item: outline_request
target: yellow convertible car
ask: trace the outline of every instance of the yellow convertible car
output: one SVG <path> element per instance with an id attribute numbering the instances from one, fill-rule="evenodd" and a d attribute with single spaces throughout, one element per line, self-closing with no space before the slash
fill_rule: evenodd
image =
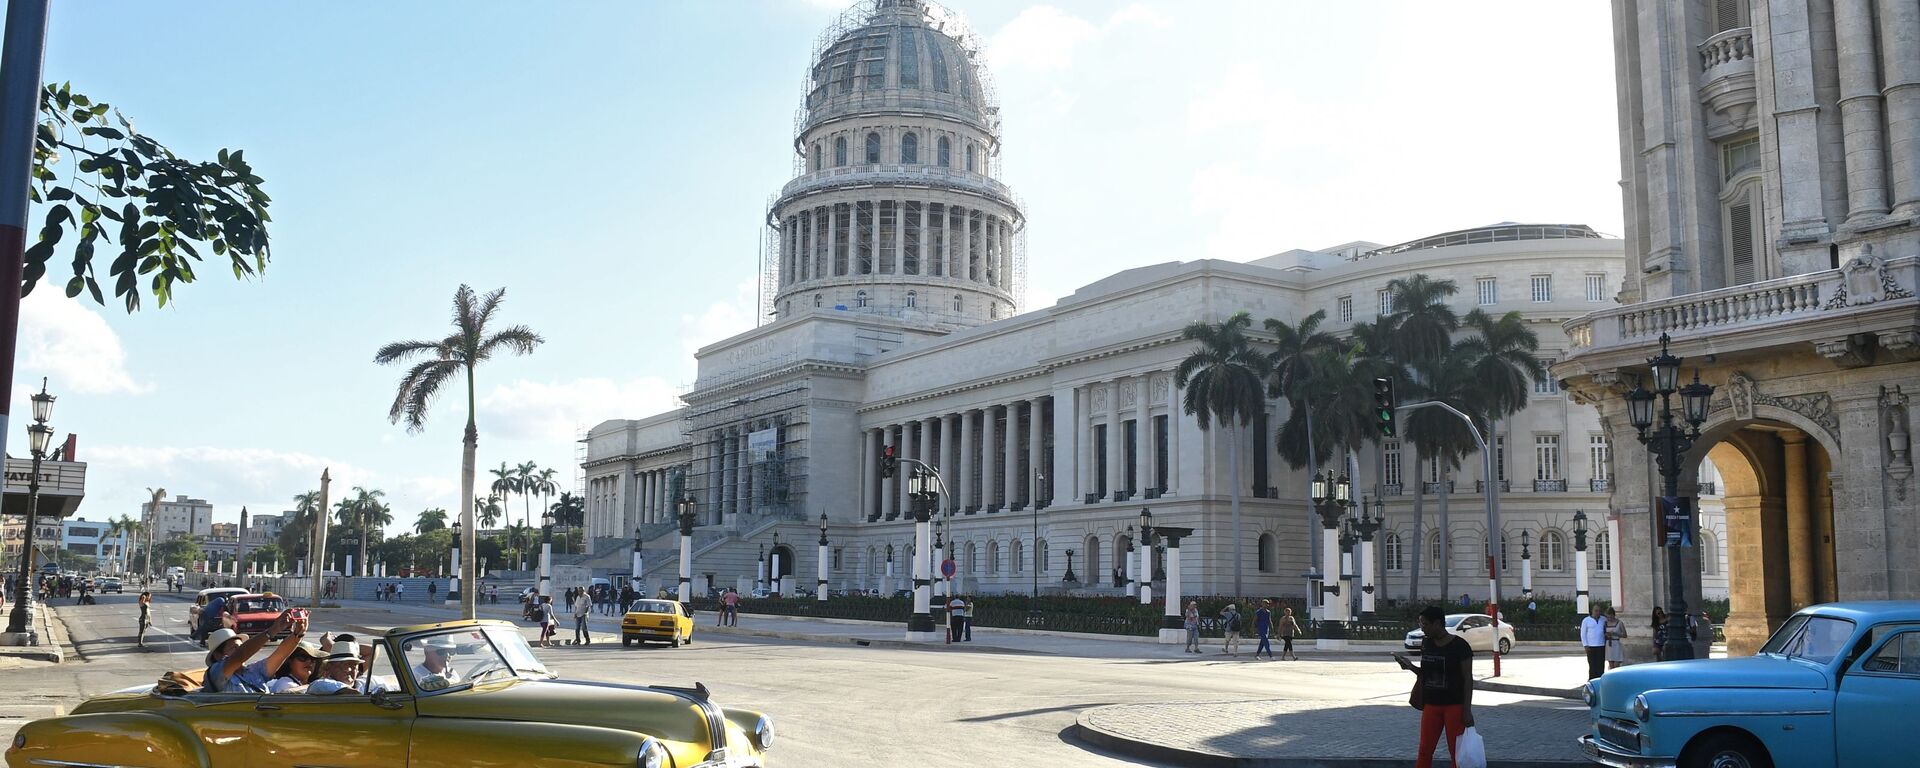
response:
<path id="1" fill-rule="evenodd" d="M 644 643 L 650 640 L 669 642 L 673 647 L 692 642 L 694 621 L 689 608 L 684 604 L 673 600 L 653 599 L 644 599 L 635 601 L 624 615 L 621 628 L 622 644 L 627 647 L 636 642 Z"/>
<path id="2" fill-rule="evenodd" d="M 165 692 L 163 687 L 131 689 L 91 699 L 64 716 L 33 721 L 20 729 L 4 755 L 9 768 L 58 766 L 291 768 L 295 766 L 447 768 L 529 766 L 619 766 L 623 768 L 764 768 L 773 737 L 772 720 L 761 713 L 721 707 L 709 701 L 707 689 L 560 680 L 543 666 L 511 623 L 469 620 L 395 628 L 373 642 L 372 660 L 355 684 L 338 695 Z"/>

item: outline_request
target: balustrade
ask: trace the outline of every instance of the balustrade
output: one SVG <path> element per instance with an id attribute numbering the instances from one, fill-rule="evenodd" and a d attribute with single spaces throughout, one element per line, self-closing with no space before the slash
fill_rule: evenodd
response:
<path id="1" fill-rule="evenodd" d="M 1536 492 L 1567 492 L 1567 481 L 1564 479 L 1536 479 L 1533 484 L 1533 490 Z"/>
<path id="2" fill-rule="evenodd" d="M 1722 65 L 1740 62 L 1750 62 L 1754 55 L 1751 27 L 1743 27 L 1724 31 L 1709 38 L 1698 46 L 1702 72 L 1709 72 Z M 1703 80 L 1714 79 L 1710 77 Z"/>

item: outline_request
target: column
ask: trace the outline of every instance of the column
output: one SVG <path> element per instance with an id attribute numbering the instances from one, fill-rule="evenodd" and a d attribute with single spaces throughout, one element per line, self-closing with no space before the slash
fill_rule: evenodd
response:
<path id="1" fill-rule="evenodd" d="M 1124 382 L 1117 379 L 1110 383 L 1109 406 L 1107 410 L 1107 435 L 1106 439 L 1107 479 L 1108 495 L 1101 501 L 1116 500 L 1124 490 L 1124 426 L 1120 417 L 1119 409 Z"/>
<path id="2" fill-rule="evenodd" d="M 1167 536 L 1166 569 L 1163 619 L 1159 635 L 1159 643 L 1164 644 L 1185 644 L 1184 621 L 1181 610 L 1182 593 L 1181 576 L 1180 540 L 1182 534 Z"/>
<path id="3" fill-rule="evenodd" d="M 1022 481 L 1019 469 L 1019 401 L 1012 401 L 1005 406 L 1006 416 L 1003 459 L 1003 509 L 1011 510 L 1019 497 L 1019 487 Z"/>
<path id="4" fill-rule="evenodd" d="M 1790 601 L 1794 611 L 1814 604 L 1817 594 L 1815 578 L 1815 548 L 1819 545 L 1814 534 L 1813 506 L 1810 497 L 1811 483 L 1808 476 L 1806 434 L 1796 433 L 1782 434 L 1785 475 L 1785 497 Z"/>
<path id="5" fill-rule="evenodd" d="M 1362 538 L 1359 555 L 1361 582 L 1361 610 L 1362 618 L 1371 620 L 1375 612 L 1376 587 L 1374 579 L 1375 571 L 1375 532 L 1370 530 Z"/>
<path id="6" fill-rule="evenodd" d="M 1136 489 L 1140 492 L 1139 497 L 1145 497 L 1145 489 L 1153 487 L 1152 436 L 1151 410 L 1148 398 L 1148 375 L 1135 378 L 1133 384 L 1136 397 L 1135 425 L 1136 445 L 1135 455 L 1136 467 Z"/>
<path id="7" fill-rule="evenodd" d="M 1590 611 L 1588 556 L 1585 539 L 1576 533 L 1576 543 L 1574 557 L 1576 600 L 1576 612 L 1581 615 L 1587 615 Z M 1616 574 L 1621 568 L 1621 564 L 1615 562 L 1614 566 Z"/>
<path id="8" fill-rule="evenodd" d="M 863 431 L 860 471 L 861 484 L 857 495 L 860 505 L 860 516 L 872 521 L 879 518 L 881 511 L 875 488 L 877 483 L 877 462 L 881 450 L 880 433 L 878 429 L 868 428 Z"/>
<path id="9" fill-rule="evenodd" d="M 736 511 L 742 514 L 751 514 L 755 511 L 753 500 L 753 480 L 752 459 L 749 439 L 753 426 L 748 425 L 740 428 L 736 442 L 738 496 Z"/>
<path id="10" fill-rule="evenodd" d="M 955 508 L 960 502 L 958 494 L 961 489 L 961 476 L 959 472 L 958 423 L 960 417 L 955 414 L 946 414 L 940 418 L 941 424 L 939 444 L 940 463 L 942 479 L 952 496 L 941 501 L 949 509 Z"/>
<path id="11" fill-rule="evenodd" d="M 823 602 L 828 601 L 828 568 L 830 555 L 828 543 L 823 535 L 818 545 L 817 562 L 816 601 Z"/>
<path id="12" fill-rule="evenodd" d="M 1075 503 L 1083 503 L 1087 495 L 1097 491 L 1098 485 L 1094 477 L 1095 465 L 1093 454 L 1095 448 L 1091 410 L 1093 390 L 1099 384 L 1093 383 L 1075 391 L 1076 406 L 1074 415 L 1075 461 L 1076 492 L 1073 498 Z"/>
<path id="13" fill-rule="evenodd" d="M 918 458 L 930 466 L 939 467 L 939 461 L 933 450 L 933 441 L 935 417 L 927 417 L 919 421 L 921 427 L 917 443 L 918 451 Z M 945 502 L 944 495 L 941 502 Z M 938 507 L 934 512 L 938 513 Z"/>
<path id="14" fill-rule="evenodd" d="M 1848 212 L 1847 223 L 1851 225 L 1880 218 L 1887 213 L 1885 165 L 1881 132 L 1881 96 L 1878 84 L 1874 38 L 1872 0 L 1834 0 L 1833 11 L 1837 42 L 1840 93 L 1839 106 L 1846 173 Z"/>
<path id="15" fill-rule="evenodd" d="M 996 405 L 988 405 L 982 409 L 982 438 L 980 444 L 981 479 L 979 485 L 980 506 L 988 512 L 995 511 L 994 496 L 998 486 L 995 472 L 997 445 Z"/>
<path id="16" fill-rule="evenodd" d="M 890 478 L 882 477 L 879 482 L 879 493 L 882 517 L 886 520 L 895 519 L 898 514 L 898 493 L 900 472 L 897 466 L 894 476 Z M 898 457 L 898 443 L 893 432 L 893 426 L 882 427 L 882 453 L 885 446 L 894 446 Z"/>
<path id="17" fill-rule="evenodd" d="M 904 481 L 910 476 L 913 469 L 909 463 L 902 461 L 896 473 L 897 498 L 901 510 L 910 511 L 912 507 L 910 498 L 911 484 Z M 911 459 L 918 458 L 915 448 L 916 442 L 914 431 L 915 421 L 903 421 L 899 426 L 901 436 L 900 447 L 896 455 L 902 459 Z"/>
<path id="18" fill-rule="evenodd" d="M 1891 172 L 1894 203 L 1898 216 L 1909 217 L 1920 211 L 1920 62 L 1912 53 L 1920 47 L 1920 8 L 1908 0 L 1878 0 L 1885 102 L 1886 140 L 1891 156 L 1889 166 Z"/>
<path id="19" fill-rule="evenodd" d="M 976 504 L 973 477 L 974 456 L 973 451 L 974 437 L 973 416 L 972 412 L 961 412 L 958 417 L 960 427 L 959 456 L 959 470 L 958 493 L 960 510 L 971 514 Z"/>
<path id="20" fill-rule="evenodd" d="M 970 225 L 971 213 L 968 209 L 955 207 L 950 210 L 959 221 L 960 229 L 957 258 L 958 266 L 958 275 L 963 280 L 971 280 L 970 265 L 971 241 L 971 229 Z"/>
<path id="21" fill-rule="evenodd" d="M 712 433 L 713 441 L 708 448 L 707 469 L 703 482 L 707 497 L 706 515 L 709 523 L 718 523 L 721 517 L 724 497 L 724 433 L 717 430 Z"/>
<path id="22" fill-rule="evenodd" d="M 1042 480 L 1044 473 L 1043 451 L 1045 442 L 1043 438 L 1047 425 L 1044 419 L 1043 397 L 1037 396 L 1029 399 L 1029 422 L 1030 436 L 1028 446 L 1028 459 L 1030 468 L 1027 481 L 1033 496 L 1028 500 L 1036 509 L 1051 504 L 1051 491 L 1053 479 L 1049 477 Z"/>
<path id="23" fill-rule="evenodd" d="M 825 275 L 834 275 L 838 274 L 834 256 L 841 236 L 837 215 L 837 204 L 830 204 L 825 207 L 825 215 L 827 222 L 827 248 L 824 258 L 826 264 L 823 271 Z"/>
<path id="24" fill-rule="evenodd" d="M 919 204 L 920 215 L 917 232 L 916 253 L 920 274 L 930 275 L 934 274 L 939 270 L 934 269 L 929 252 L 929 240 L 928 231 L 930 203 L 923 200 Z"/>
<path id="25" fill-rule="evenodd" d="M 858 262 L 858 251 L 862 233 L 860 221 L 858 214 L 858 201 L 848 201 L 849 213 L 847 235 L 848 244 L 847 249 L 847 275 L 861 274 Z"/>

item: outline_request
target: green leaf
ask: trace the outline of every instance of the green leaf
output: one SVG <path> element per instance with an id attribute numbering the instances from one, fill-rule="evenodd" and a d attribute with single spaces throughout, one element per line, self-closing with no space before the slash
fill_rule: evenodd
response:
<path id="1" fill-rule="evenodd" d="M 85 289 L 85 282 L 83 277 L 76 276 L 69 280 L 66 286 L 65 291 L 67 297 L 72 298 L 77 297 L 81 291 Z"/>
<path id="2" fill-rule="evenodd" d="M 88 126 L 82 129 L 82 133 L 88 135 L 98 136 L 112 140 L 119 140 L 124 139 L 125 135 L 117 129 L 101 126 Z"/>
<path id="3" fill-rule="evenodd" d="M 64 187 L 56 187 L 48 191 L 47 199 L 51 201 L 59 201 L 73 199 L 74 195 L 71 189 Z"/>

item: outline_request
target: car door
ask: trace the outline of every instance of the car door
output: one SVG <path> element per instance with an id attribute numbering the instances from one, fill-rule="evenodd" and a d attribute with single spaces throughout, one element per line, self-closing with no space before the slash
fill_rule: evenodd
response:
<path id="1" fill-rule="evenodd" d="M 694 621 L 690 605 L 683 603 L 676 603 L 677 608 L 676 612 L 678 617 L 676 630 L 687 640 L 691 640 L 693 632 Z"/>
<path id="2" fill-rule="evenodd" d="M 1914 702 L 1920 702 L 1920 626 L 1903 628 L 1892 633 L 1847 669 L 1839 684 L 1832 715 L 1834 722 L 1836 766 L 1870 766 L 1910 764 L 1913 756 L 1911 739 L 1899 737 L 1912 729 Z"/>
<path id="3" fill-rule="evenodd" d="M 415 713 L 412 697 L 395 690 L 375 697 L 355 693 L 322 696 L 297 693 L 264 695 L 258 699 L 250 733 L 249 768 L 287 768 L 321 766 L 329 768 L 389 768 L 406 765 L 409 758 L 409 741 Z M 382 675 L 392 672 L 387 659 L 375 659 L 375 670 Z"/>
<path id="4" fill-rule="evenodd" d="M 1456 634 L 1469 641 L 1469 647 L 1477 652 L 1491 650 L 1493 646 L 1491 623 L 1488 618 L 1480 616 L 1471 616 L 1462 620 L 1454 630 Z"/>

